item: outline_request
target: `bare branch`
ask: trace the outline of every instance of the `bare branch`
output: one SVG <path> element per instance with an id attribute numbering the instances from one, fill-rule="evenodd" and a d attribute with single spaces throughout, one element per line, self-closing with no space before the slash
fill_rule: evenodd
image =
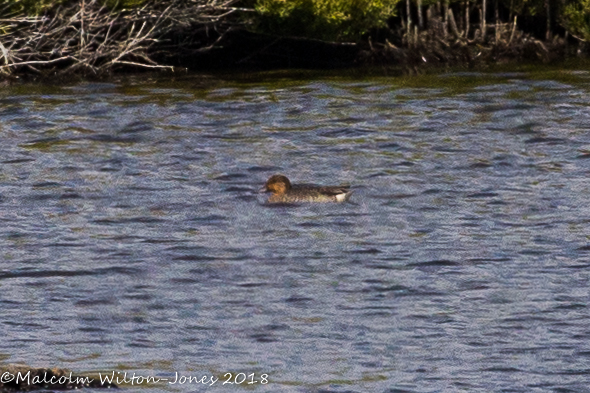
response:
<path id="1" fill-rule="evenodd" d="M 182 51 L 189 47 L 192 54 L 196 51 L 193 42 L 201 42 L 201 38 L 195 40 L 190 37 L 201 34 L 204 28 L 214 25 L 216 33 L 209 42 L 205 41 L 196 50 L 210 50 L 231 26 L 223 22 L 235 13 L 249 10 L 232 7 L 238 0 L 194 0 L 189 2 L 180 0 L 150 0 L 142 8 L 114 10 L 107 8 L 104 2 L 95 0 L 80 0 L 74 4 L 60 6 L 44 17 L 30 17 L 22 15 L 1 19 L 4 28 L 0 45 L 0 72 L 11 73 L 23 69 L 41 73 L 49 71 L 61 73 L 76 71 L 98 73 L 109 72 L 113 67 L 123 65 L 137 67 L 173 70 L 172 66 L 160 65 L 149 55 L 174 56 L 165 49 L 170 41 L 171 34 L 181 34 L 182 38 L 174 49 Z M 64 67 L 56 64 L 66 60 L 71 63 Z"/>
<path id="2" fill-rule="evenodd" d="M 56 59 L 43 61 L 31 61 L 16 63 L 12 63 L 7 65 L 1 66 L 0 65 L 0 69 L 1 69 L 18 66 L 36 64 L 41 64 L 46 65 L 44 64 L 49 64 L 69 59 L 73 59 L 72 58 L 71 56 L 67 56 Z"/>
<path id="3" fill-rule="evenodd" d="M 151 65 L 127 61 L 118 61 L 115 63 L 120 64 L 124 64 L 136 66 L 141 67 L 150 68 L 167 69 L 171 71 L 174 71 L 174 67 L 172 66 L 155 65 Z"/>

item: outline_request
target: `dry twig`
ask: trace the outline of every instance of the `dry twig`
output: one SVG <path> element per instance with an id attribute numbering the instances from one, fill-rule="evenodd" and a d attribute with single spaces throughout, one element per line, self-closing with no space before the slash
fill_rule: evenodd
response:
<path id="1" fill-rule="evenodd" d="M 151 0 L 141 8 L 133 9 L 110 10 L 100 0 L 81 0 L 57 9 L 50 15 L 32 17 L 21 15 L 0 19 L 0 31 L 4 32 L 0 37 L 0 73 L 8 74 L 17 72 L 25 67 L 39 73 L 68 73 L 73 71 L 103 74 L 112 71 L 115 67 L 128 66 L 142 68 L 174 70 L 171 66 L 158 64 L 149 54 L 157 52 L 161 54 L 163 45 L 172 33 L 182 30 L 184 34 L 211 26 L 221 34 L 230 27 L 222 23 L 231 15 L 240 9 L 231 7 L 238 0 Z M 171 49 L 183 50 L 181 42 Z M 210 43 L 203 48 L 211 49 Z"/>

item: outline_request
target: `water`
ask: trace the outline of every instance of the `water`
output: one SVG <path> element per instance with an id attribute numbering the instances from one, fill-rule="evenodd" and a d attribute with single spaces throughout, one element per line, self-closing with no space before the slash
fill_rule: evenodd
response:
<path id="1" fill-rule="evenodd" d="M 81 83 L 68 86 L 11 86 L 0 91 L 0 333 L 1 362 L 67 368 L 92 375 L 116 372 L 175 379 L 176 375 L 221 378 L 215 385 L 155 383 L 125 386 L 128 391 L 396 392 L 589 392 L 590 373 L 589 256 L 590 72 L 450 74 L 420 78 L 321 78 L 240 82 L 187 78 L 167 82 L 142 78 L 106 83 Z M 349 204 L 270 206 L 256 192 L 273 173 L 285 173 L 294 182 L 351 183 L 355 192 Z M 248 379 L 240 385 L 221 385 L 225 380 L 242 372 Z"/>

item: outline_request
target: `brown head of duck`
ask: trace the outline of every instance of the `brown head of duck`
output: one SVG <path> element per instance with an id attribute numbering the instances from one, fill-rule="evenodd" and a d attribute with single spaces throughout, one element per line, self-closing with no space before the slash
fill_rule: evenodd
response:
<path id="1" fill-rule="evenodd" d="M 265 184 L 265 186 L 259 191 L 264 192 L 270 192 L 274 195 L 283 195 L 287 193 L 292 187 L 292 186 L 289 180 L 286 176 L 279 174 L 270 177 Z"/>

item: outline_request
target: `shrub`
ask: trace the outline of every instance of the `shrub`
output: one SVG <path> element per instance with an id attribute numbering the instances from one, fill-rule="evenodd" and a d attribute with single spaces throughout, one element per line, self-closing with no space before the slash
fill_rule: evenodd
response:
<path id="1" fill-rule="evenodd" d="M 347 40 L 357 40 L 370 29 L 385 26 L 386 20 L 394 14 L 396 5 L 400 0 L 258 0 L 255 6 L 257 12 L 256 27 L 259 31 L 273 34 L 342 41 Z"/>
<path id="2" fill-rule="evenodd" d="M 590 41 L 590 0 L 579 0 L 575 1 L 571 1 L 565 6 L 562 18 L 562 23 L 570 33 L 578 37 L 587 41 Z"/>

